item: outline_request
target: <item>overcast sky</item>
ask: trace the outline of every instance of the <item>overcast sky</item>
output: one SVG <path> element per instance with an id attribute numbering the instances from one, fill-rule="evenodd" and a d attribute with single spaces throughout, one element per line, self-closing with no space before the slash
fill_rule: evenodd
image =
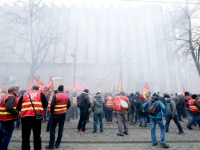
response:
<path id="1" fill-rule="evenodd" d="M 71 4 L 73 4 L 77 6 L 80 6 L 82 4 L 87 6 L 88 7 L 92 4 L 97 7 L 99 7 L 101 4 L 105 6 L 106 7 L 110 7 L 108 6 L 112 5 L 117 8 L 120 4 L 121 5 L 126 8 L 130 5 L 133 7 L 137 7 L 141 5 L 158 4 L 164 7 L 165 8 L 171 5 L 172 4 L 163 4 L 162 1 L 170 1 L 168 0 L 152 0 L 155 1 L 160 1 L 159 3 L 151 2 L 140 2 L 143 1 L 153 1 L 151 0 L 135 0 L 131 1 L 115 0 L 42 0 L 46 3 L 52 3 L 52 2 L 57 5 L 60 6 L 61 4 L 65 4 L 67 6 L 71 6 Z M 6 3 L 12 5 L 13 2 L 17 2 L 19 0 L 0 0 L 0 5 L 3 5 L 1 4 Z M 174 0 L 169 0 L 172 1 L 176 1 Z"/>

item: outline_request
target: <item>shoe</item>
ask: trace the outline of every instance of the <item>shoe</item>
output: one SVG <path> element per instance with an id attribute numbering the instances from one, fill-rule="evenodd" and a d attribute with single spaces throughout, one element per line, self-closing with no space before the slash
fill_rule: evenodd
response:
<path id="1" fill-rule="evenodd" d="M 159 144 L 157 143 L 153 143 L 152 146 L 157 146 Z"/>
<path id="2" fill-rule="evenodd" d="M 180 134 L 184 134 L 184 132 L 183 131 L 180 131 L 176 134 L 182 135 Z"/>
<path id="3" fill-rule="evenodd" d="M 190 127 L 188 126 L 186 127 L 190 130 L 194 130 L 191 128 L 191 125 Z"/>
<path id="4" fill-rule="evenodd" d="M 128 135 L 128 133 L 126 132 L 122 132 L 126 135 Z"/>
<path id="5" fill-rule="evenodd" d="M 122 136 L 123 137 L 125 135 L 118 133 L 117 132 L 117 136 Z"/>
<path id="6" fill-rule="evenodd" d="M 169 148 L 169 145 L 165 143 L 160 143 L 160 147 L 163 148 Z"/>
<path id="7" fill-rule="evenodd" d="M 48 145 L 44 148 L 47 149 L 54 149 L 54 146 L 52 146 L 52 147 Z"/>
<path id="8" fill-rule="evenodd" d="M 55 145 L 56 148 L 59 148 L 59 145 Z"/>
<path id="9" fill-rule="evenodd" d="M 83 131 L 81 133 L 82 135 L 87 134 L 87 130 Z"/>

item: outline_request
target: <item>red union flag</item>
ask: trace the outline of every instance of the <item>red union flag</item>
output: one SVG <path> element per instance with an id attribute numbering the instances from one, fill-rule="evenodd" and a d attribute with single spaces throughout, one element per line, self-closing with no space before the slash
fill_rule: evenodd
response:
<path id="1" fill-rule="evenodd" d="M 3 83 L 0 87 L 0 93 L 2 91 L 6 91 L 6 88 L 4 84 Z"/>
<path id="2" fill-rule="evenodd" d="M 52 78 L 52 75 L 49 80 L 48 88 L 51 88 L 54 92 L 54 86 Z"/>
<path id="3" fill-rule="evenodd" d="M 42 91 L 40 92 L 45 93 L 47 88 L 45 84 L 36 77 L 34 75 L 34 78 L 36 82 L 39 87 L 39 91 Z"/>
<path id="4" fill-rule="evenodd" d="M 29 84 L 28 89 L 27 87 L 27 92 L 30 92 L 32 88 L 33 84 L 33 82 L 32 80 Z"/>

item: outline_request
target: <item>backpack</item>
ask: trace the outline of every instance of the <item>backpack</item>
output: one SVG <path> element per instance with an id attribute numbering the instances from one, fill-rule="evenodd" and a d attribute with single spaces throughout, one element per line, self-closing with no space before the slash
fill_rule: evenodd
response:
<path id="1" fill-rule="evenodd" d="M 154 102 L 150 102 L 148 105 L 148 113 L 151 115 L 156 116 L 158 114 L 157 107 L 157 102 L 156 101 Z"/>
<path id="2" fill-rule="evenodd" d="M 145 102 L 145 101 L 141 103 L 140 102 L 139 111 L 141 113 L 145 113 L 145 111 L 142 107 Z"/>
<path id="3" fill-rule="evenodd" d="M 83 109 L 85 107 L 84 103 L 84 99 L 83 101 L 84 97 L 82 96 L 78 96 L 77 99 L 77 106 L 81 109 Z"/>

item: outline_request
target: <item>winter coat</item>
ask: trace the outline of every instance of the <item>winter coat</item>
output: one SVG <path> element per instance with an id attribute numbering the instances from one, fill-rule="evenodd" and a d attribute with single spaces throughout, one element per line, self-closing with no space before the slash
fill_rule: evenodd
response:
<path id="1" fill-rule="evenodd" d="M 167 115 L 177 115 L 177 111 L 175 102 L 172 100 L 168 100 L 170 101 L 167 101 L 166 105 L 167 111 Z"/>
<path id="2" fill-rule="evenodd" d="M 128 113 L 131 114 L 133 114 L 135 110 L 135 106 L 134 103 L 133 98 L 129 96 L 128 98 L 129 100 L 130 105 L 130 109 Z"/>
<path id="3" fill-rule="evenodd" d="M 93 101 L 92 102 L 92 111 L 96 114 L 103 114 L 104 107 L 105 103 L 104 105 L 104 100 L 102 96 L 100 95 L 102 94 L 99 94 L 95 96 Z"/>
<path id="4" fill-rule="evenodd" d="M 179 109 L 177 108 L 181 109 L 179 108 L 184 108 L 184 99 L 182 97 L 178 96 L 175 98 L 174 97 L 174 101 L 176 104 L 176 108 Z"/>
<path id="5" fill-rule="evenodd" d="M 91 106 L 91 104 L 88 93 L 83 92 L 83 93 L 80 94 L 80 97 L 83 97 L 81 98 L 83 101 L 83 106 L 85 107 L 79 109 L 82 110 L 89 110 L 89 109 Z M 81 101 L 81 103 L 82 103 L 82 102 Z"/>

